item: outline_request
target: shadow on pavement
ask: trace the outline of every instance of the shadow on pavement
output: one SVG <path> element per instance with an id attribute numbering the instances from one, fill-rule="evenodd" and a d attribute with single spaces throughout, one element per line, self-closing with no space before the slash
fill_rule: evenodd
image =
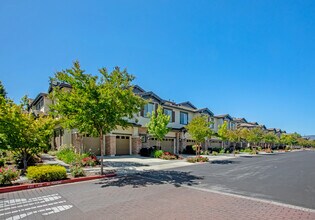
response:
<path id="1" fill-rule="evenodd" d="M 104 179 L 95 184 L 100 184 L 102 188 L 113 186 L 119 187 L 130 186 L 134 188 L 145 187 L 151 185 L 155 185 L 172 184 L 176 187 L 179 187 L 184 184 L 189 186 L 200 184 L 196 181 L 203 179 L 203 178 L 196 176 L 192 175 L 188 172 L 172 171 L 155 171 L 144 171 L 140 173 L 126 175 L 108 179 Z"/>
<path id="2" fill-rule="evenodd" d="M 137 167 L 148 166 L 150 165 L 134 162 L 125 162 L 109 161 L 105 161 L 103 162 L 104 166 L 113 167 Z"/>
<path id="3" fill-rule="evenodd" d="M 212 164 L 224 164 L 222 165 L 229 164 L 239 164 L 240 162 L 241 161 L 229 160 L 217 160 L 209 162 Z"/>

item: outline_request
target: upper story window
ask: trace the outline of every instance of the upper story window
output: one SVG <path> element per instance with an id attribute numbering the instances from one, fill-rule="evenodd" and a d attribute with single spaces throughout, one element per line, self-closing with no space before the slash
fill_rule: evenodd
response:
<path id="1" fill-rule="evenodd" d="M 144 108 L 144 112 L 143 116 L 145 117 L 149 117 L 149 115 L 151 115 L 154 110 L 154 104 L 153 103 L 149 103 L 145 105 Z"/>
<path id="2" fill-rule="evenodd" d="M 170 122 L 174 122 L 173 113 L 174 112 L 170 109 L 163 108 L 165 109 L 163 110 L 165 115 L 171 116 L 170 117 Z"/>
<path id="3" fill-rule="evenodd" d="M 214 118 L 210 117 L 209 120 L 211 122 L 210 127 L 212 130 L 214 127 L 214 123 L 215 125 Z"/>
<path id="4" fill-rule="evenodd" d="M 43 106 L 44 105 L 44 101 L 42 98 L 36 105 L 36 107 L 35 105 L 36 110 L 40 110 Z"/>
<path id="5" fill-rule="evenodd" d="M 180 124 L 187 125 L 188 123 L 188 113 L 184 112 L 180 112 Z"/>

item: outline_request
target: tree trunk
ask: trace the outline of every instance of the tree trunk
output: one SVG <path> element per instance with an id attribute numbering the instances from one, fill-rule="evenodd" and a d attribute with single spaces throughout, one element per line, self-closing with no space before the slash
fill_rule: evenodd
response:
<path id="1" fill-rule="evenodd" d="M 236 145 L 236 143 L 233 143 L 233 150 L 234 156 L 235 158 Z"/>
<path id="2" fill-rule="evenodd" d="M 27 165 L 27 152 L 23 152 L 23 172 L 26 173 Z"/>
<path id="3" fill-rule="evenodd" d="M 103 134 L 101 129 L 100 134 L 100 140 L 101 154 L 101 159 L 100 157 L 101 165 L 101 175 L 103 175 L 104 174 L 103 169 L 103 165 L 104 167 L 103 162 L 104 153 L 103 138 Z"/>

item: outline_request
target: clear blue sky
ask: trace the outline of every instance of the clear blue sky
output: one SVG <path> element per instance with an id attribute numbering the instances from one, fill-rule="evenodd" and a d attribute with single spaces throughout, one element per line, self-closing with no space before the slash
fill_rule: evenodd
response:
<path id="1" fill-rule="evenodd" d="M 250 121 L 256 121 L 270 127 L 282 128 L 290 132 L 296 131 L 302 134 L 315 134 L 315 12 L 315 1 L 267 0 L 254 1 L 250 0 L 231 1 L 165 0 L 152 1 L 146 0 L 105 1 L 53 0 L 12 0 L 0 2 L 0 79 L 4 84 L 10 97 L 17 102 L 25 93 L 34 98 L 39 92 L 46 92 L 48 88 L 48 78 L 58 70 L 70 67 L 77 58 L 81 63 L 82 67 L 90 73 L 96 74 L 99 67 L 106 67 L 110 70 L 115 66 L 125 67 L 137 77 L 135 82 L 147 90 L 152 90 L 165 99 L 170 99 L 179 102 L 189 100 L 198 107 L 207 107 L 217 114 L 229 113 L 232 117 L 244 117 Z"/>

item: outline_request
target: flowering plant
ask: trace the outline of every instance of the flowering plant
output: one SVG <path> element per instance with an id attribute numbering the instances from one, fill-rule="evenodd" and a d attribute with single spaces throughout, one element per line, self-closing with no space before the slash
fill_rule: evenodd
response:
<path id="1" fill-rule="evenodd" d="M 98 162 L 97 158 L 95 157 L 97 156 L 90 156 L 83 158 L 82 161 L 81 160 L 83 166 L 95 166 Z"/>
<path id="2" fill-rule="evenodd" d="M 20 173 L 19 171 L 12 168 L 8 168 L 9 167 L 5 168 L 0 168 L 0 185 L 11 185 L 12 183 L 12 181 L 17 180 L 19 177 Z"/>

